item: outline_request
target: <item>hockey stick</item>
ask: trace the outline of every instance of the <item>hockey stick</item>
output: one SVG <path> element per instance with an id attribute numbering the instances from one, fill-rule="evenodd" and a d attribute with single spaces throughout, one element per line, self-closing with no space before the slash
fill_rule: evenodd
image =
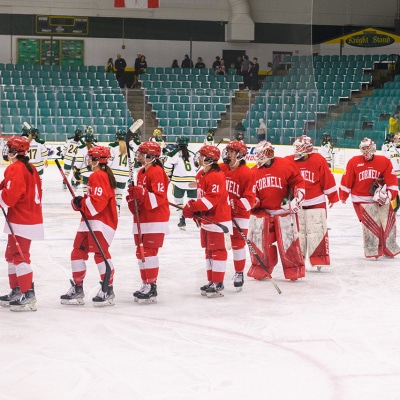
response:
<path id="1" fill-rule="evenodd" d="M 264 271 L 266 272 L 267 276 L 279 294 L 281 294 L 282 293 L 280 289 L 271 275 L 268 271 L 266 267 L 255 249 L 252 242 L 249 240 L 234 218 L 232 218 L 232 221 L 235 226 L 246 243 L 248 247 L 251 252 L 255 257 Z"/>
<path id="2" fill-rule="evenodd" d="M 223 142 L 230 142 L 230 139 L 228 138 L 224 138 L 220 139 L 220 140 L 216 145 L 216 147 L 218 147 L 220 143 L 221 144 Z"/>
<path id="3" fill-rule="evenodd" d="M 100 253 L 105 263 L 106 269 L 103 282 L 102 283 L 102 291 L 107 292 L 110 279 L 111 275 L 111 268 L 102 249 L 98 240 L 93 231 L 85 214 L 80 210 L 81 215 Z M 61 166 L 58 159 L 55 159 L 55 162 L 73 198 L 76 197 L 74 192 Z"/>
<path id="4" fill-rule="evenodd" d="M 213 224 L 219 227 L 223 232 L 225 234 L 229 233 L 229 228 L 224 225 L 217 222 L 211 220 L 201 215 L 195 215 L 194 218 Z M 183 208 L 182 206 L 169 202 L 170 205 L 178 209 L 182 210 Z"/>
<path id="5" fill-rule="evenodd" d="M 133 168 L 132 162 L 130 154 L 130 150 L 129 143 L 133 134 L 140 128 L 143 124 L 144 123 L 142 119 L 138 119 L 132 124 L 126 134 L 125 141 L 127 149 L 128 162 L 129 170 L 129 182 L 132 186 L 134 184 L 133 179 L 133 172 L 132 168 Z"/>
<path id="6" fill-rule="evenodd" d="M 9 228 L 15 242 L 18 252 L 26 264 L 26 260 L 23 253 L 19 243 L 15 234 L 12 227 L 7 215 L 3 207 L 0 206 L 4 215 L 6 222 Z"/>
<path id="7" fill-rule="evenodd" d="M 129 185 L 134 186 L 134 183 L 132 167 L 132 161 L 130 155 L 130 149 L 129 144 L 131 137 L 143 124 L 143 120 L 139 119 L 130 127 L 126 134 L 125 140 L 126 144 L 128 161 L 129 171 Z M 145 255 L 142 237 L 139 215 L 137 200 L 135 198 L 134 202 L 136 222 L 137 226 L 138 236 L 138 244 L 141 260 L 144 265 L 145 261 Z"/>

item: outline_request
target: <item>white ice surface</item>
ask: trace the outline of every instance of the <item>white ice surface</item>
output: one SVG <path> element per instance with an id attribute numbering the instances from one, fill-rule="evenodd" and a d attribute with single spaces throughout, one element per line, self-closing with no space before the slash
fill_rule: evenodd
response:
<path id="1" fill-rule="evenodd" d="M 117 233 L 110 250 L 116 270 L 115 279 L 116 306 L 95 309 L 90 301 L 99 289 L 97 268 L 91 255 L 85 282 L 86 304 L 82 306 L 62 306 L 58 297 L 67 291 L 71 274 L 69 256 L 80 216 L 70 208 L 70 193 L 62 191 L 60 174 L 54 164 L 45 170 L 43 207 L 45 222 L 45 241 L 32 243 L 31 253 L 37 301 L 38 312 L 15 313 L 0 307 L 0 400 L 97 399 L 192 400 L 202 399 L 237 400 L 251 399 L 286 400 L 400 400 L 400 259 L 366 260 L 363 255 L 361 228 L 351 204 L 337 204 L 329 212 L 329 220 L 332 267 L 318 272 L 309 267 L 304 279 L 294 282 L 284 280 L 280 262 L 272 275 L 283 292 L 280 296 L 270 282 L 246 279 L 242 293 L 233 289 L 233 264 L 230 254 L 225 282 L 225 298 L 210 299 L 200 296 L 199 287 L 206 282 L 204 260 L 197 229 L 190 220 L 186 231 L 179 230 L 177 212 L 171 209 L 170 234 L 166 238 L 164 247 L 160 252 L 160 272 L 158 282 L 158 305 L 139 305 L 133 301 L 132 293 L 141 286 L 131 231 L 132 219 L 124 201 Z M 3 295 L 9 291 L 6 262 L 0 263 L 0 290 Z M 4 253 L 6 236 L 1 234 L 0 247 Z"/>

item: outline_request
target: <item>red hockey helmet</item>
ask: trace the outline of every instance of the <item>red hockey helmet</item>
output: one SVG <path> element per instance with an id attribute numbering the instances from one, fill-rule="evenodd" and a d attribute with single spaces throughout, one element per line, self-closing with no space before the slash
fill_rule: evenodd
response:
<path id="1" fill-rule="evenodd" d="M 141 143 L 136 151 L 143 154 L 145 154 L 147 158 L 148 157 L 159 158 L 161 154 L 161 149 L 160 145 L 156 142 L 150 141 L 146 142 Z"/>
<path id="2" fill-rule="evenodd" d="M 373 140 L 366 137 L 361 142 L 359 146 L 361 152 L 364 157 L 367 161 L 371 159 L 372 159 L 373 155 L 376 151 L 376 145 Z"/>
<path id="3" fill-rule="evenodd" d="M 221 153 L 219 149 L 215 146 L 209 145 L 204 145 L 198 150 L 198 154 L 204 156 L 204 160 L 211 163 L 216 163 L 220 159 Z"/>
<path id="4" fill-rule="evenodd" d="M 29 141 L 25 136 L 15 136 L 11 138 L 7 141 L 6 145 L 8 148 L 8 152 L 20 155 L 24 155 L 28 151 L 30 146 Z"/>
<path id="5" fill-rule="evenodd" d="M 107 164 L 108 160 L 111 156 L 110 149 L 104 146 L 94 146 L 88 150 L 88 157 L 91 157 L 92 161 L 97 161 L 101 164 Z"/>
<path id="6" fill-rule="evenodd" d="M 237 152 L 237 154 L 236 158 L 238 159 L 242 159 L 246 156 L 248 149 L 247 151 L 247 146 L 243 142 L 236 140 L 229 142 L 224 150 L 225 151 L 232 150 Z"/>
<path id="7" fill-rule="evenodd" d="M 2 154 L 3 158 L 5 161 L 9 161 L 9 153 L 11 153 L 15 155 L 25 155 L 26 153 L 29 149 L 30 145 L 28 140 L 27 137 L 23 136 L 12 136 L 7 142 L 3 148 Z"/>

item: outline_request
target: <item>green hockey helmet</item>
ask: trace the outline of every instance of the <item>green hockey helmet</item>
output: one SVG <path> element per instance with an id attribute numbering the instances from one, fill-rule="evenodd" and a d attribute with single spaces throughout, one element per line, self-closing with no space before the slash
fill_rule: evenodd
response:
<path id="1" fill-rule="evenodd" d="M 178 146 L 186 146 L 184 147 L 188 146 L 189 142 L 189 138 L 185 136 L 180 136 L 177 138 L 177 142 Z"/>
<path id="2" fill-rule="evenodd" d="M 125 140 L 126 136 L 126 131 L 125 131 L 121 129 L 119 129 L 116 133 L 115 138 L 117 141 L 120 140 Z"/>

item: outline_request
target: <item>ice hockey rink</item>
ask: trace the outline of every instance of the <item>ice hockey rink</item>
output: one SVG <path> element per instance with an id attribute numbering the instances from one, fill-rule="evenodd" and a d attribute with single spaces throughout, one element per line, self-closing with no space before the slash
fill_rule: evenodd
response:
<path id="1" fill-rule="evenodd" d="M 233 286 L 233 262 L 230 254 L 226 276 L 224 297 L 211 299 L 200 296 L 199 287 L 206 282 L 203 251 L 200 247 L 198 230 L 190 220 L 185 231 L 179 230 L 177 212 L 171 208 L 170 232 L 160 253 L 160 268 L 157 304 L 145 305 L 134 303 L 132 293 L 141 286 L 131 231 L 132 218 L 125 202 L 122 207 L 119 225 L 111 250 L 116 271 L 114 285 L 117 303 L 113 307 L 93 308 L 91 299 L 99 289 L 98 272 L 91 255 L 84 287 L 86 295 L 84 306 L 62 306 L 58 297 L 67 291 L 71 274 L 69 256 L 80 216 L 70 208 L 71 195 L 61 189 L 61 177 L 54 163 L 46 169 L 44 176 L 43 210 L 45 225 L 45 241 L 33 242 L 31 252 L 38 312 L 13 313 L 7 308 L 0 308 L 1 333 L 0 350 L 2 369 L 0 376 L 0 399 L 61 400 L 139 399 L 149 400 L 248 399 L 291 400 L 400 400 L 400 260 L 394 259 L 366 260 L 363 255 L 361 227 L 350 204 L 337 204 L 330 210 L 328 221 L 332 267 L 318 272 L 308 266 L 305 279 L 294 282 L 284 280 L 280 262 L 272 274 L 283 294 L 278 294 L 271 282 L 246 279 L 242 292 L 236 292 Z M 0 263 L 0 293 L 8 293 L 7 267 L 2 255 Z M 0 234 L 0 252 L 4 254 L 6 235 Z M 0 169 L 0 177 L 4 171 L 4 164 Z"/>

